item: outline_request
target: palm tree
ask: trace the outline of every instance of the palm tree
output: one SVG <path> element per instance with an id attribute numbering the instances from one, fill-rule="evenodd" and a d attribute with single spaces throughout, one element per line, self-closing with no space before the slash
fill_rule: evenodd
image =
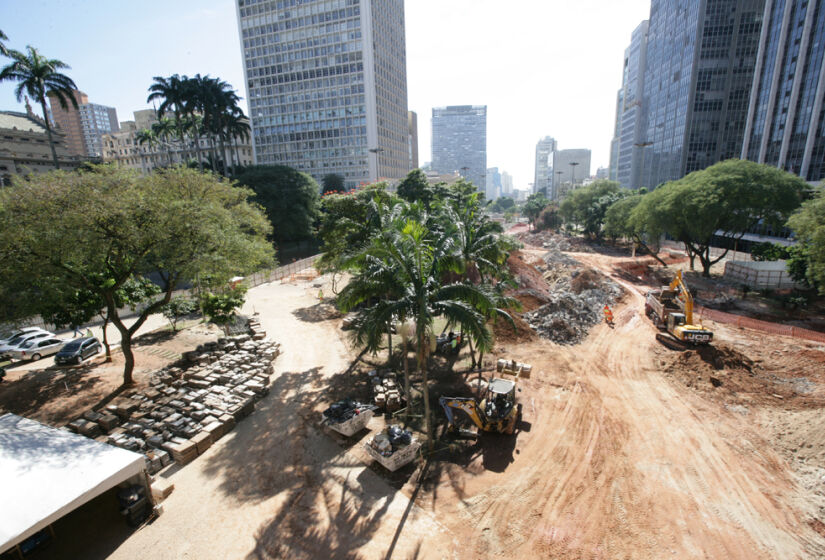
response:
<path id="1" fill-rule="evenodd" d="M 2 30 L 0 30 L 0 55 L 7 56 L 8 56 L 8 51 L 2 41 L 6 41 L 9 39 L 8 38 Z"/>
<path id="2" fill-rule="evenodd" d="M 492 336 L 485 323 L 485 311 L 496 306 L 486 291 L 472 284 L 455 282 L 444 286 L 439 281 L 448 270 L 458 271 L 459 265 L 452 231 L 434 232 L 422 224 L 423 220 L 411 219 L 408 212 L 399 212 L 360 257 L 364 264 L 361 270 L 341 292 L 339 302 L 345 312 L 360 304 L 376 301 L 357 312 L 353 334 L 356 343 L 374 351 L 380 346 L 387 324 L 396 318 L 401 322 L 411 320 L 415 325 L 414 332 L 418 370 L 422 378 L 426 438 L 431 447 L 432 443 L 427 361 L 434 320 L 439 316 L 445 317 L 450 324 L 456 325 L 477 340 L 480 348 L 487 349 L 492 345 Z"/>
<path id="3" fill-rule="evenodd" d="M 176 135 L 177 131 L 175 122 L 167 117 L 160 117 L 157 122 L 152 123 L 152 131 L 158 141 L 163 143 L 166 148 L 167 153 L 168 165 L 171 166 L 173 162 L 172 157 L 172 141 Z"/>
<path id="4" fill-rule="evenodd" d="M 12 49 L 8 51 L 8 55 L 13 61 L 0 71 L 0 82 L 9 81 L 19 82 L 15 90 L 16 99 L 19 103 L 25 94 L 39 102 L 41 106 L 55 168 L 59 169 L 59 164 L 48 117 L 46 102 L 46 96 L 51 93 L 58 101 L 63 109 L 68 109 L 67 99 L 77 109 L 77 102 L 73 93 L 77 88 L 73 80 L 57 70 L 64 69 L 70 69 L 68 65 L 57 59 L 47 59 L 31 46 L 27 46 L 28 55 Z"/>
<path id="5" fill-rule="evenodd" d="M 249 141 L 251 131 L 248 120 L 239 109 L 238 112 L 226 116 L 224 120 L 224 132 L 226 136 L 231 142 L 232 151 L 234 152 L 234 160 L 232 174 L 235 175 L 240 162 L 239 149 L 237 143 L 238 139 Z"/>
<path id="6" fill-rule="evenodd" d="M 158 138 L 155 132 L 151 129 L 144 129 L 137 132 L 136 138 L 137 143 L 141 145 L 148 144 L 150 149 L 156 147 L 158 144 Z M 147 171 L 145 163 L 146 157 L 145 150 L 141 150 L 141 157 L 145 172 Z"/>
<path id="7" fill-rule="evenodd" d="M 163 117 L 169 113 L 173 114 L 174 122 L 174 130 L 177 134 L 182 148 L 185 143 L 186 128 L 183 121 L 187 114 L 187 106 L 188 84 L 189 78 L 175 74 L 167 78 L 157 76 L 153 78 L 154 82 L 147 90 L 151 93 L 147 98 L 147 102 L 160 101 L 157 111 L 159 117 Z"/>

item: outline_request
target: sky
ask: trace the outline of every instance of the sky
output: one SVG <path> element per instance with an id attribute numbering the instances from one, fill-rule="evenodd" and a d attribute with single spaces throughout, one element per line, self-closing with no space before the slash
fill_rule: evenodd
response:
<path id="1" fill-rule="evenodd" d="M 557 140 L 560 149 L 585 148 L 592 150 L 591 173 L 609 164 L 609 147 L 614 125 L 616 93 L 621 84 L 623 54 L 634 28 L 649 16 L 650 0 L 406 0 L 408 107 L 418 114 L 420 164 L 430 160 L 431 108 L 449 105 L 487 105 L 487 165 L 513 174 L 515 189 L 526 189 L 533 180 L 536 142 L 548 134 Z M 72 67 L 65 71 L 92 102 L 115 107 L 120 121 L 131 120 L 133 111 L 149 107 L 145 96 L 154 76 L 206 74 L 226 80 L 246 98 L 234 0 L 0 0 L 0 28 L 9 38 L 6 46 L 20 50 L 31 44 L 47 57 L 60 59 Z M 14 99 L 13 84 L 0 84 L 0 110 L 25 110 Z"/>

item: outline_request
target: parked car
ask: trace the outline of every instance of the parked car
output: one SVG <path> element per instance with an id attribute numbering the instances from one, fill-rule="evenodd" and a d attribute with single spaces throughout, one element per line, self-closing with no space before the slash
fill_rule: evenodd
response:
<path id="1" fill-rule="evenodd" d="M 32 340 L 42 339 L 50 337 L 55 337 L 56 335 L 47 331 L 41 331 L 37 332 L 30 332 L 19 335 L 10 339 L 6 345 L 0 346 L 0 357 L 5 357 L 9 356 L 12 349 L 15 349 L 25 342 Z"/>
<path id="2" fill-rule="evenodd" d="M 55 354 L 55 364 L 60 365 L 73 363 L 78 365 L 85 359 L 102 351 L 102 345 L 96 337 L 84 337 L 72 340 L 65 344 L 61 350 Z"/>
<path id="3" fill-rule="evenodd" d="M 23 360 L 29 359 L 35 361 L 45 356 L 51 355 L 56 353 L 66 344 L 67 340 L 54 337 L 46 337 L 44 338 L 37 338 L 31 339 L 9 350 L 9 355 L 12 359 Z"/>
<path id="4" fill-rule="evenodd" d="M 49 332 L 39 327 L 25 327 L 23 328 L 15 329 L 5 332 L 0 337 L 0 347 L 10 344 L 12 340 L 16 338 L 27 334 L 39 332 Z"/>

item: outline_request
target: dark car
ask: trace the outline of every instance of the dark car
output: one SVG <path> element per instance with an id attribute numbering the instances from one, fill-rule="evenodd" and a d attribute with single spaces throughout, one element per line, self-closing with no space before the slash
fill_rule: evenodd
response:
<path id="1" fill-rule="evenodd" d="M 69 341 L 55 356 L 55 364 L 60 365 L 73 363 L 78 365 L 85 359 L 100 352 L 102 348 L 100 341 L 94 337 L 85 337 Z"/>

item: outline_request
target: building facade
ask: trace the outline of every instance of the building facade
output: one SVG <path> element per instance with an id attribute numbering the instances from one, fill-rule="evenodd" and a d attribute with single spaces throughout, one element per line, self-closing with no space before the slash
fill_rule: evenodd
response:
<path id="1" fill-rule="evenodd" d="M 621 127 L 620 125 L 621 121 L 623 89 L 619 89 L 617 95 L 614 128 L 614 134 L 611 140 L 610 149 L 609 171 L 611 180 L 616 180 L 618 172 L 619 139 Z"/>
<path id="2" fill-rule="evenodd" d="M 115 108 L 92 103 L 89 103 L 87 94 L 79 91 L 73 91 L 74 97 L 78 105 L 76 109 L 69 101 L 66 108 L 62 107 L 58 99 L 53 94 L 49 93 L 50 112 L 55 125 L 65 135 L 68 152 L 74 156 L 85 156 L 91 158 L 100 158 L 102 155 L 101 138 L 103 134 L 108 134 L 119 130 L 116 112 Z"/>
<path id="3" fill-rule="evenodd" d="M 641 170 L 641 159 L 644 146 L 642 124 L 642 112 L 645 68 L 647 55 L 647 40 L 649 22 L 645 20 L 632 32 L 630 46 L 625 50 L 623 69 L 623 82 L 620 97 L 620 107 L 617 111 L 616 179 L 625 188 L 638 188 Z"/>
<path id="4" fill-rule="evenodd" d="M 565 150 L 556 150 L 553 154 L 553 160 L 554 178 L 552 200 L 560 200 L 569 188 L 582 183 L 585 179 L 590 177 L 591 155 L 591 151 L 587 149 L 569 149 Z"/>
<path id="5" fill-rule="evenodd" d="M 486 188 L 485 195 L 487 200 L 494 200 L 503 195 L 502 180 L 502 176 L 497 166 L 491 168 L 487 168 L 486 173 Z"/>
<path id="6" fill-rule="evenodd" d="M 465 105 L 433 108 L 432 117 L 432 168 L 439 173 L 447 173 L 458 172 L 483 192 L 486 185 L 485 173 L 487 168 L 486 145 L 486 126 L 487 106 L 478 106 Z"/>
<path id="7" fill-rule="evenodd" d="M 286 0 L 277 2 L 256 0 L 236 0 L 255 158 L 258 164 L 284 164 L 310 174 L 318 180 L 331 172 L 343 176 L 348 187 L 380 178 L 401 178 L 410 170 L 404 7 L 404 0 Z"/>
<path id="8" fill-rule="evenodd" d="M 55 169 L 53 156 L 50 148 L 48 135 L 44 121 L 30 111 L 26 113 L 11 111 L 0 111 L 0 186 L 10 186 L 12 176 L 49 172 Z M 52 136 L 55 149 L 61 169 L 72 169 L 79 166 L 82 158 L 70 154 L 67 147 L 65 135 L 59 131 L 53 131 Z"/>
<path id="9" fill-rule="evenodd" d="M 552 160 L 552 155 L 556 148 L 556 140 L 549 136 L 546 136 L 537 143 L 535 153 L 535 165 L 533 189 L 533 194 L 543 189 L 548 197 L 552 190 L 552 179 L 553 175 Z"/>
<path id="10" fill-rule="evenodd" d="M 505 171 L 501 171 L 502 191 L 502 196 L 512 196 L 514 192 L 513 179 L 509 173 Z"/>
<path id="11" fill-rule="evenodd" d="M 740 157 L 744 136 L 748 105 L 760 35 L 765 0 L 703 0 L 686 3 L 680 0 L 652 0 L 649 22 L 647 52 L 644 78 L 643 123 L 644 134 L 638 143 L 643 145 L 642 170 L 638 186 L 653 187 L 725 159 Z"/>
<path id="12" fill-rule="evenodd" d="M 748 109 L 746 130 L 741 152 L 741 158 L 775 166 L 797 174 L 811 183 L 825 179 L 825 0 L 766 0 L 763 16 L 763 23 Z"/>
<path id="13" fill-rule="evenodd" d="M 417 114 L 413 111 L 408 111 L 408 135 L 410 166 L 411 169 L 417 169 L 419 166 L 418 139 L 418 133 Z"/>

